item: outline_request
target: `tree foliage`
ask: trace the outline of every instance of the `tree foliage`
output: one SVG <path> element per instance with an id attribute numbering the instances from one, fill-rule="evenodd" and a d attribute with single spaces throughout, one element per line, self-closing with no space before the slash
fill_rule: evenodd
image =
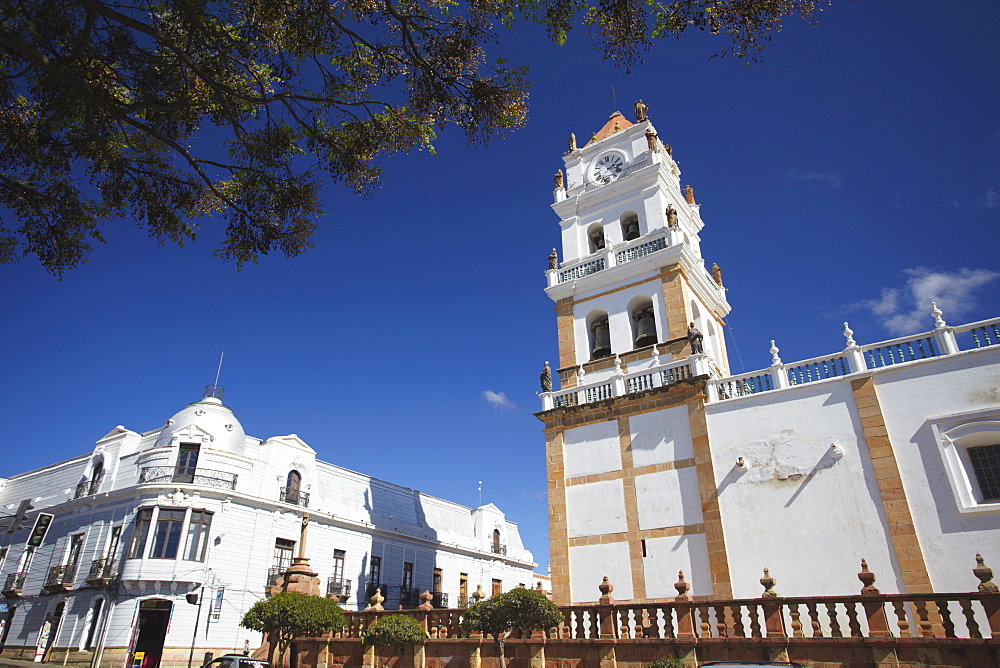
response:
<path id="1" fill-rule="evenodd" d="M 56 276 L 83 261 L 101 237 L 101 223 L 118 218 L 144 225 L 154 239 L 182 244 L 195 238 L 201 218 L 221 214 L 227 221 L 225 239 L 215 254 L 241 265 L 275 250 L 291 257 L 311 246 L 322 183 L 329 178 L 362 194 L 379 183 L 381 159 L 394 153 L 431 148 L 436 131 L 456 125 L 470 142 L 480 142 L 517 128 L 526 121 L 527 69 L 487 60 L 486 46 L 496 40 L 495 27 L 526 20 L 542 23 L 553 40 L 563 44 L 574 25 L 596 37 L 608 58 L 630 65 L 657 39 L 695 29 L 728 35 L 730 44 L 720 52 L 753 58 L 788 16 L 810 17 L 822 0 L 383 0 L 0 0 L 0 263 L 34 255 Z"/>
<path id="2" fill-rule="evenodd" d="M 465 611 L 461 625 L 465 631 L 478 631 L 493 637 L 500 658 L 501 668 L 506 666 L 504 650 L 505 641 L 513 629 L 532 630 L 545 630 L 561 625 L 563 618 L 556 605 L 540 592 L 523 588 L 517 588 L 474 604 Z"/>
<path id="3" fill-rule="evenodd" d="M 379 618 L 363 635 L 363 646 L 392 647 L 398 656 L 404 652 L 406 646 L 422 642 L 426 639 L 426 635 L 420 623 L 411 617 L 400 614 L 395 614 Z"/>
<path id="4" fill-rule="evenodd" d="M 241 627 L 267 634 L 273 634 L 277 641 L 277 656 L 282 656 L 294 638 L 305 636 L 317 636 L 330 631 L 343 628 L 346 624 L 346 617 L 338 604 L 330 599 L 307 595 L 297 592 L 282 592 L 254 604 L 247 612 L 240 623 Z"/>

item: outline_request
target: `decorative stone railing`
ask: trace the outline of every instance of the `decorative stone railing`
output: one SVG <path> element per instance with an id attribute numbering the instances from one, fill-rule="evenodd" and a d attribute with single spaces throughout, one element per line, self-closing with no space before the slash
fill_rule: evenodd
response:
<path id="1" fill-rule="evenodd" d="M 690 377 L 709 373 L 708 361 L 705 355 L 694 355 L 677 362 L 659 363 L 659 358 L 655 356 L 651 367 L 640 371 L 626 373 L 622 372 L 620 359 L 616 356 L 616 371 L 612 379 L 590 384 L 583 380 L 580 385 L 569 389 L 543 393 L 539 395 L 542 399 L 543 410 L 586 404 L 622 396 L 654 388 L 667 386 Z"/>
<path id="2" fill-rule="evenodd" d="M 680 243 L 683 238 L 679 228 L 661 228 L 634 240 L 614 243 L 609 241 L 606 247 L 588 256 L 564 263 L 560 268 L 548 271 L 548 285 L 551 287 L 568 281 L 577 280 L 615 266 L 623 265 Z"/>
<path id="3" fill-rule="evenodd" d="M 889 367 L 994 346 L 1000 346 L 1000 317 L 954 327 L 947 326 L 941 318 L 941 312 L 935 308 L 931 313 L 938 323 L 933 331 L 860 346 L 853 340 L 853 331 L 844 323 L 847 348 L 842 352 L 786 364 L 778 357 L 779 349 L 771 342 L 772 366 L 767 369 L 720 378 L 711 359 L 703 355 L 692 355 L 680 361 L 662 365 L 654 355 L 652 368 L 637 372 L 620 373 L 620 361 L 616 358 L 616 366 L 619 370 L 610 380 L 588 383 L 585 378 L 578 377 L 579 384 L 572 388 L 539 394 L 544 410 L 581 405 L 665 386 L 692 376 L 706 375 L 711 377 L 708 383 L 708 402 L 728 400 Z"/>
<path id="4" fill-rule="evenodd" d="M 964 666 L 992 665 L 990 657 L 1000 646 L 1000 596 L 991 571 L 978 553 L 972 573 L 979 579 L 978 591 L 951 593 L 883 594 L 874 585 L 876 578 L 863 559 L 857 576 L 862 585 L 857 595 L 783 597 L 775 588 L 778 582 L 765 567 L 760 583 L 764 590 L 759 598 L 695 600 L 682 571 L 674 587 L 678 594 L 671 600 L 641 603 L 616 602 L 612 596 L 614 587 L 606 577 L 599 587 L 600 597 L 597 603 L 559 607 L 563 623 L 545 631 L 513 631 L 508 640 L 508 655 L 560 663 L 561 659 L 579 658 L 591 648 L 598 652 L 601 666 L 643 667 L 654 657 L 678 655 L 689 661 L 734 660 L 760 660 L 762 652 L 769 651 L 776 660 L 845 663 L 869 663 L 873 651 L 890 665 L 903 664 L 907 652 L 918 652 L 921 663 L 935 663 L 936 653 L 947 654 L 947 665 Z M 380 617 L 387 614 L 404 614 L 417 620 L 427 633 L 426 647 L 417 656 L 449 656 L 461 662 L 465 657 L 484 657 L 493 644 L 480 633 L 462 629 L 463 609 L 433 609 L 429 593 L 424 592 L 419 610 L 384 611 L 381 596 L 373 597 L 369 610 L 346 613 L 346 626 L 332 638 L 309 638 L 296 641 L 303 650 L 348 658 L 364 652 L 361 641 L 366 630 Z M 369 659 L 355 664 L 374 665 Z"/>
<path id="5" fill-rule="evenodd" d="M 202 469 L 198 469 L 193 473 L 186 470 L 181 471 L 174 467 L 146 467 L 141 469 L 138 484 L 171 483 L 187 484 L 235 490 L 238 475 L 227 472 Z"/>

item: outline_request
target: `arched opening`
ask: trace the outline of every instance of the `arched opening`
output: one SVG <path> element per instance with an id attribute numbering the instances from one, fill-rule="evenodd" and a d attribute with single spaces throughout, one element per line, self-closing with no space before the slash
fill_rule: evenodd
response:
<path id="1" fill-rule="evenodd" d="M 704 334 L 701 314 L 697 302 L 691 299 L 690 306 L 691 321 L 688 326 L 694 328 L 700 336 L 693 337 L 689 328 L 689 340 L 691 354 L 699 354 L 704 352 L 703 339 L 704 341 Z"/>
<path id="2" fill-rule="evenodd" d="M 104 601 L 104 597 L 95 597 L 85 619 L 85 624 L 86 632 L 82 643 L 79 648 L 82 651 L 89 651 L 95 649 L 97 639 L 97 632 L 100 624 Z"/>
<path id="3" fill-rule="evenodd" d="M 589 250 L 591 254 L 596 252 L 605 248 L 605 238 L 603 224 L 595 222 L 589 226 L 587 231 Z"/>
<path id="4" fill-rule="evenodd" d="M 611 347 L 609 321 L 607 311 L 599 310 L 591 313 L 587 318 L 588 338 L 589 343 L 590 359 L 594 360 L 610 356 L 611 354 Z"/>
<path id="5" fill-rule="evenodd" d="M 104 476 L 104 464 L 103 459 L 99 459 L 94 463 L 91 474 L 89 485 L 89 494 L 95 494 L 98 492 Z"/>
<path id="6" fill-rule="evenodd" d="M 286 485 L 283 491 L 283 500 L 289 503 L 298 504 L 300 500 L 301 474 L 296 470 L 290 470 L 286 479 Z"/>
<path id="7" fill-rule="evenodd" d="M 39 634 L 35 659 L 35 662 L 47 662 L 60 627 L 65 608 L 65 602 L 59 602 L 51 612 L 47 614 Z"/>
<path id="8" fill-rule="evenodd" d="M 492 552 L 495 554 L 505 554 L 505 546 L 501 542 L 501 535 L 499 529 L 494 529 L 493 533 L 492 548 Z"/>
<path id="9" fill-rule="evenodd" d="M 633 348 L 637 349 L 653 345 L 658 342 L 658 336 L 652 300 L 649 296 L 642 295 L 637 297 L 630 301 L 628 311 L 631 317 L 631 325 Z"/>
<path id="10" fill-rule="evenodd" d="M 706 344 L 705 348 L 708 355 L 715 361 L 717 366 L 721 360 L 721 357 L 719 353 L 719 346 L 715 328 L 711 320 L 706 321 L 705 340 Z"/>
<path id="11" fill-rule="evenodd" d="M 627 211 L 622 214 L 620 219 L 623 238 L 626 242 L 640 237 L 639 219 L 637 213 L 633 211 Z"/>

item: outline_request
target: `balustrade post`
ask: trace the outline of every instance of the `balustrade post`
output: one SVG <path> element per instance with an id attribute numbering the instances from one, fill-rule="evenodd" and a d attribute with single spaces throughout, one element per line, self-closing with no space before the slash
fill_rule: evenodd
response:
<path id="1" fill-rule="evenodd" d="M 719 401 L 719 389 L 717 381 L 710 381 L 706 384 L 707 394 L 707 402 L 711 403 Z"/>
<path id="2" fill-rule="evenodd" d="M 763 568 L 764 577 L 760 579 L 760 584 L 766 588 L 761 597 L 766 601 L 762 605 L 765 623 L 765 635 L 769 638 L 787 638 L 787 633 L 785 627 L 783 615 L 783 604 L 777 600 L 780 596 L 773 588 L 776 583 L 775 579 L 770 576 L 768 568 Z"/>
<path id="3" fill-rule="evenodd" d="M 538 394 L 541 398 L 543 406 L 543 411 L 552 410 L 554 407 L 554 398 L 552 392 L 545 392 Z"/>
<path id="4" fill-rule="evenodd" d="M 599 630 L 600 638 L 605 639 L 612 639 L 616 638 L 616 626 L 613 611 L 614 600 L 611 595 L 614 587 L 609 581 L 608 577 L 605 575 L 599 589 L 603 595 L 599 599 L 597 612 L 599 620 Z"/>
<path id="5" fill-rule="evenodd" d="M 935 302 L 931 302 L 932 309 L 931 316 L 935 318 L 935 324 L 934 337 L 937 342 L 942 354 L 947 355 L 955 354 L 959 351 L 953 327 L 949 327 L 946 322 L 942 319 L 942 311 L 938 309 Z"/>
<path id="6" fill-rule="evenodd" d="M 884 600 L 863 600 L 862 604 L 868 623 L 869 637 L 885 637 L 892 636 L 884 606 Z M 861 570 L 857 575 L 863 586 L 861 590 L 861 595 L 867 597 L 880 597 L 880 590 L 873 585 L 876 575 L 869 570 L 865 559 L 861 559 Z"/>
<path id="7" fill-rule="evenodd" d="M 619 397 L 626 395 L 626 385 L 622 368 L 622 363 L 619 354 L 616 353 L 614 359 L 615 370 L 612 382 L 612 396 Z"/>
<path id="8" fill-rule="evenodd" d="M 845 357 L 847 360 L 849 369 L 853 373 L 863 371 L 867 369 L 867 364 L 863 352 L 853 337 L 853 330 L 851 330 L 847 322 L 844 322 L 844 335 L 846 339 Z"/>
<path id="9" fill-rule="evenodd" d="M 780 349 L 775 345 L 775 340 L 771 340 L 771 346 L 769 352 L 771 353 L 772 363 L 769 371 L 774 385 L 776 389 L 780 389 L 789 387 L 789 383 L 786 369 L 782 361 L 778 355 Z"/>
<path id="10" fill-rule="evenodd" d="M 616 260 L 616 254 L 614 250 L 614 245 L 609 239 L 606 243 L 604 251 L 605 265 L 605 270 L 617 265 Z"/>
<path id="11" fill-rule="evenodd" d="M 547 283 L 548 287 L 554 287 L 558 285 L 559 281 L 559 270 L 557 269 L 546 270 Z"/>
<path id="12" fill-rule="evenodd" d="M 973 573 L 980 581 L 978 592 L 985 594 L 1000 594 L 1000 589 L 992 580 L 994 571 L 985 565 L 982 555 L 977 552 L 976 557 L 977 566 L 973 569 Z M 991 632 L 992 638 L 1000 640 L 1000 598 L 992 596 L 981 601 Z"/>
<path id="13" fill-rule="evenodd" d="M 711 375 L 710 369 L 707 356 L 703 353 L 697 353 L 699 354 L 694 354 L 689 357 L 692 374 L 694 376 L 707 375 Z"/>
<path id="14" fill-rule="evenodd" d="M 677 615 L 677 638 L 693 638 L 697 637 L 695 629 L 694 608 L 683 606 L 675 608 Z M 675 602 L 684 603 L 688 603 L 693 600 L 687 593 L 691 587 L 684 579 L 683 571 L 679 571 L 678 576 L 678 581 L 673 585 L 678 593 L 674 600 Z"/>

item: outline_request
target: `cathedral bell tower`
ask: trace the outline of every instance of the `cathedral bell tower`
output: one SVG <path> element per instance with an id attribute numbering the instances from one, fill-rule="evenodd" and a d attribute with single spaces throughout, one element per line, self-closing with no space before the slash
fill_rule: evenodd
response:
<path id="1" fill-rule="evenodd" d="M 709 501 L 714 487 L 710 463 L 697 456 L 707 445 L 704 409 L 707 378 L 729 376 L 722 320 L 730 311 L 718 266 L 706 270 L 699 239 L 704 224 L 691 186 L 681 187 L 680 170 L 670 146 L 662 142 L 641 101 L 636 103 L 634 124 L 617 111 L 582 147 L 571 134 L 562 169 L 556 172 L 553 209 L 560 219 L 562 253 L 550 255 L 546 292 L 556 305 L 559 353 L 558 368 L 559 388 L 551 391 L 544 371 L 541 418 L 546 430 L 553 588 L 558 603 L 583 603 L 598 599 L 597 585 L 606 574 L 615 585 L 615 598 L 649 601 L 671 598 L 677 571 L 698 562 L 701 575 L 708 578 L 703 562 L 713 564 L 710 579 L 695 585 L 700 594 L 726 595 L 729 577 L 720 525 L 714 533 Z"/>

